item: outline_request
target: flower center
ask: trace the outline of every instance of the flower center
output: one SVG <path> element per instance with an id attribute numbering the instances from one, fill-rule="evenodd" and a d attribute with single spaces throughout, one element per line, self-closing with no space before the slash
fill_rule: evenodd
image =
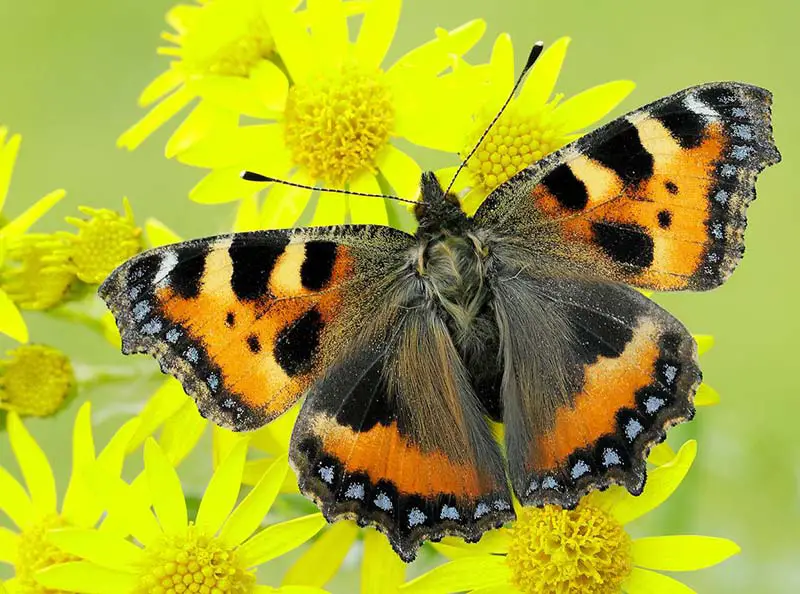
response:
<path id="1" fill-rule="evenodd" d="M 22 594 L 68 594 L 61 590 L 54 590 L 43 587 L 36 582 L 34 577 L 37 572 L 53 565 L 78 560 L 78 558 L 62 552 L 45 537 L 50 529 L 62 528 L 68 525 L 66 521 L 54 513 L 22 531 L 19 536 L 15 569 L 17 582 L 15 592 Z"/>
<path id="2" fill-rule="evenodd" d="M 511 103 L 491 129 L 467 165 L 474 181 L 488 193 L 518 172 L 544 156 L 566 144 L 568 139 L 552 126 L 549 117 L 552 109 L 549 105 L 535 113 L 524 113 L 515 103 Z M 478 123 L 470 136 L 465 150 L 460 156 L 464 158 L 482 135 L 494 114 L 490 116 L 478 118 Z"/>
<path id="3" fill-rule="evenodd" d="M 290 149 L 295 163 L 306 168 L 311 176 L 333 186 L 339 187 L 362 171 L 376 171 L 375 159 L 379 150 L 387 143 L 394 124 L 395 113 L 390 91 L 381 71 L 366 72 L 353 66 L 346 66 L 338 73 L 322 76 L 290 88 L 285 111 L 284 132 L 286 145 Z"/>
<path id="4" fill-rule="evenodd" d="M 191 524 L 183 535 L 164 535 L 160 541 L 147 547 L 146 551 L 148 558 L 147 564 L 142 567 L 138 587 L 131 594 L 145 594 L 183 592 L 207 592 L 217 594 L 229 593 L 234 594 L 249 594 L 255 591 L 255 574 L 242 566 L 235 550 L 222 545 L 216 538 L 206 536 Z"/>
<path id="5" fill-rule="evenodd" d="M 548 505 L 541 509 L 525 508 L 511 529 L 511 542 L 506 560 L 510 568 L 514 585 L 524 594 L 615 594 L 632 569 L 630 538 L 621 525 L 604 511 L 588 505 L 579 505 L 574 511 Z"/>
<path id="6" fill-rule="evenodd" d="M 0 361 L 0 408 L 13 410 L 23 415 L 48 416 L 59 410 L 67 397 L 75 381 L 74 373 L 68 358 L 58 350 L 44 345 L 23 345 L 9 352 L 10 360 Z"/>
<path id="7" fill-rule="evenodd" d="M 27 234 L 9 243 L 5 256 L 9 262 L 6 268 L 0 260 L 0 285 L 19 306 L 29 309 L 48 309 L 62 302 L 75 277 L 68 261 L 68 256 L 63 252 L 64 240 L 53 235 L 39 234 Z"/>
<path id="8" fill-rule="evenodd" d="M 183 66 L 192 73 L 246 77 L 257 63 L 271 56 L 275 49 L 275 43 L 262 13 L 263 3 L 250 0 L 213 0 L 204 3 L 202 9 L 196 11 L 196 17 L 179 38 Z"/>
<path id="9" fill-rule="evenodd" d="M 70 241 L 67 251 L 79 279 L 90 284 L 99 284 L 120 264 L 138 253 L 141 248 L 141 230 L 135 226 L 132 213 L 126 201 L 126 214 L 122 216 L 112 210 L 81 207 L 81 211 L 90 217 L 88 220 L 68 219 L 74 224 L 78 226 L 79 230 L 76 236 L 67 235 Z"/>

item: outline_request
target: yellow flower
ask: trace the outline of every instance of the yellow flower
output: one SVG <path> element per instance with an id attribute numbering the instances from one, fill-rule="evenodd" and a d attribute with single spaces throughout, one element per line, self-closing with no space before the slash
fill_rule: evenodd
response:
<path id="1" fill-rule="evenodd" d="M 145 443 L 144 457 L 146 481 L 152 506 L 138 498 L 131 486 L 110 476 L 95 483 L 108 505 L 108 515 L 122 521 L 133 541 L 114 531 L 76 528 L 50 531 L 49 538 L 63 553 L 78 559 L 45 569 L 37 575 L 37 580 L 46 587 L 79 593 L 140 594 L 155 592 L 211 592 L 245 594 L 277 591 L 256 583 L 255 568 L 298 547 L 316 534 L 326 523 L 321 514 L 307 515 L 258 530 L 274 501 L 288 469 L 286 458 L 276 461 L 264 474 L 260 481 L 237 506 L 247 446 L 245 439 L 239 442 L 214 473 L 205 491 L 194 521 L 189 520 L 185 496 L 179 478 L 168 458 L 155 441 L 151 439 Z"/>
<path id="2" fill-rule="evenodd" d="M 371 528 L 360 529 L 355 522 L 347 520 L 337 522 L 324 530 L 316 540 L 297 560 L 285 574 L 282 582 L 283 586 L 308 587 L 322 587 L 334 577 L 359 537 L 363 537 L 363 544 L 361 566 L 361 594 L 389 594 L 397 591 L 398 587 L 404 582 L 406 566 L 392 549 L 385 535 Z"/>
<path id="3" fill-rule="evenodd" d="M 294 183 L 381 194 L 384 181 L 399 197 L 416 198 L 421 167 L 391 141 L 398 137 L 432 149 L 452 145 L 453 137 L 463 138 L 464 121 L 449 117 L 449 108 L 470 90 L 468 85 L 459 86 L 439 75 L 480 39 L 485 28 L 483 21 L 473 21 L 454 31 L 437 30 L 435 39 L 410 51 L 386 69 L 381 66 L 393 38 L 399 17 L 401 0 L 373 0 L 366 10 L 356 42 L 349 41 L 344 4 L 339 0 L 321 0 L 310 4 L 303 18 L 285 9 L 264 13 L 292 85 L 284 80 L 281 97 L 274 97 L 272 118 L 248 109 L 255 98 L 252 93 L 231 93 L 227 95 L 229 109 L 264 119 L 263 124 L 222 129 L 178 156 L 183 163 L 215 169 L 191 191 L 191 199 L 205 204 L 249 198 L 263 187 L 238 178 L 243 168 Z M 310 224 L 317 225 L 343 223 L 349 210 L 351 222 L 388 223 L 387 203 L 382 199 L 321 193 Z M 312 190 L 275 184 L 266 199 L 262 226 L 283 227 L 292 226 L 306 209 Z"/>
<path id="4" fill-rule="evenodd" d="M 9 243 L 18 240 L 43 215 L 65 196 L 65 191 L 57 190 L 45 196 L 36 202 L 15 219 L 5 223 L 0 217 L 0 270 L 4 268 Z M 2 213 L 9 188 L 13 171 L 22 137 L 15 135 L 7 140 L 8 130 L 4 127 L 0 127 L 0 213 Z M 19 342 L 28 342 L 28 331 L 25 322 L 13 301 L 3 288 L 0 288 L 0 332 L 9 336 Z"/>
<path id="5" fill-rule="evenodd" d="M 43 345 L 23 345 L 7 353 L 9 359 L 0 360 L 0 409 L 10 410 L 22 415 L 46 417 L 60 410 L 75 384 L 75 376 L 68 357 L 57 349 Z"/>
<path id="6" fill-rule="evenodd" d="M 0 286 L 21 308 L 39 310 L 49 309 L 64 301 L 76 277 L 69 263 L 69 257 L 65 250 L 65 240 L 53 234 L 27 234 L 8 242 L 5 269 L 0 271 Z"/>
<path id="7" fill-rule="evenodd" d="M 542 157 L 581 136 L 582 130 L 600 120 L 618 105 L 636 86 L 631 81 L 617 81 L 595 86 L 565 101 L 560 93 L 551 98 L 570 40 L 564 37 L 547 47 L 533 66 L 517 97 L 513 99 L 459 176 L 453 188 L 456 193 L 471 188 L 462 198 L 463 209 L 469 214 L 473 213 L 489 193 L 516 173 Z M 488 69 L 487 84 L 474 87 L 473 98 L 480 98 L 478 109 L 463 121 L 472 125 L 471 131 L 462 137 L 458 150 L 462 160 L 471 151 L 494 117 L 512 89 L 515 80 L 513 50 L 510 37 L 504 33 L 496 40 Z M 451 167 L 439 171 L 438 175 L 445 185 L 449 184 L 457 168 Z M 455 76 L 477 77 L 470 66 L 464 66 L 457 69 Z M 467 102 L 462 109 L 468 109 L 473 103 Z"/>
<path id="8" fill-rule="evenodd" d="M 69 259 L 78 278 L 88 284 L 99 284 L 120 264 L 138 253 L 141 249 L 141 230 L 135 224 L 133 213 L 128 198 L 123 200 L 124 216 L 108 209 L 98 209 L 82 206 L 78 209 L 89 218 L 85 220 L 73 217 L 67 217 L 66 221 L 78 227 L 78 234 L 63 233 L 59 234 L 68 244 L 61 250 Z"/>
<path id="9" fill-rule="evenodd" d="M 167 145 L 167 156 L 173 156 L 210 132 L 218 125 L 237 123 L 238 113 L 226 108 L 224 98 L 228 94 L 250 95 L 250 108 L 262 115 L 269 112 L 270 104 L 285 91 L 285 78 L 274 61 L 277 57 L 275 43 L 266 14 L 276 10 L 294 10 L 300 2 L 296 0 L 278 3 L 267 0 L 196 0 L 196 2 L 177 5 L 168 12 L 166 19 L 174 32 L 164 32 L 161 37 L 172 45 L 159 48 L 158 53 L 173 58 L 170 67 L 149 84 L 138 98 L 142 108 L 155 104 L 151 111 L 117 139 L 119 146 L 132 150 L 201 94 L 203 98 L 173 135 Z M 361 2 L 349 2 L 345 6 L 350 15 L 362 10 Z M 222 102 L 216 101 L 216 97 L 224 97 Z"/>
<path id="10" fill-rule="evenodd" d="M 86 477 L 89 470 L 94 467 L 102 468 L 104 472 L 118 476 L 121 471 L 127 442 L 135 428 L 135 422 L 126 423 L 112 438 L 100 454 L 96 457 L 91 425 L 90 406 L 88 402 L 79 409 L 76 417 L 73 434 L 72 472 L 60 510 L 57 504 L 56 485 L 52 470 L 44 453 L 26 429 L 15 412 L 8 413 L 8 436 L 27 488 L 19 484 L 4 467 L 0 467 L 0 509 L 17 526 L 18 532 L 0 527 L 0 562 L 12 565 L 16 576 L 4 584 L 11 594 L 53 594 L 34 581 L 34 574 L 39 570 L 69 558 L 47 541 L 45 535 L 50 528 L 66 526 L 88 529 L 97 523 L 103 510 L 95 498 Z"/>
<path id="11" fill-rule="evenodd" d="M 613 487 L 603 492 L 593 492 L 584 498 L 574 511 L 552 506 L 518 509 L 518 517 L 512 527 L 486 534 L 479 544 L 469 545 L 450 537 L 435 547 L 453 560 L 402 586 L 399 590 L 404 594 L 467 591 L 484 594 L 504 592 L 526 594 L 614 594 L 621 591 L 629 594 L 688 593 L 692 590 L 658 571 L 680 572 L 702 569 L 719 563 L 741 551 L 736 544 L 727 539 L 699 536 L 670 536 L 630 538 L 624 526 L 657 507 L 669 497 L 684 479 L 696 456 L 696 442 L 688 441 L 672 461 L 652 471 L 642 494 L 634 498 L 622 487 Z"/>

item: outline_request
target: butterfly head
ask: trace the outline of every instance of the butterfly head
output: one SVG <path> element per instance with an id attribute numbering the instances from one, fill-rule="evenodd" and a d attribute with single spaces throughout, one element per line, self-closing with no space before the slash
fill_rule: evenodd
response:
<path id="1" fill-rule="evenodd" d="M 460 206 L 459 200 L 454 194 L 445 192 L 434 172 L 423 172 L 421 179 L 421 196 L 420 201 L 415 207 L 414 212 L 419 224 L 417 233 L 426 235 L 437 234 L 445 231 L 458 234 L 465 229 L 469 222 L 468 218 Z"/>

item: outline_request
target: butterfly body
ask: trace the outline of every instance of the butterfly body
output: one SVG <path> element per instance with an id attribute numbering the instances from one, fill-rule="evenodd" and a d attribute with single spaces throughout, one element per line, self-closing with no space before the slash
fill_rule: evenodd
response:
<path id="1" fill-rule="evenodd" d="M 402 559 L 412 560 L 421 542 L 451 533 L 474 541 L 485 531 L 513 518 L 512 496 L 525 505 L 557 504 L 572 508 L 588 490 L 619 484 L 638 495 L 646 482 L 646 455 L 671 426 L 694 416 L 693 397 L 701 379 L 695 342 L 684 326 L 638 290 L 708 290 L 724 282 L 742 257 L 746 207 L 754 199 L 756 174 L 780 158 L 771 136 L 768 91 L 739 83 L 717 83 L 689 88 L 624 116 L 531 165 L 494 191 L 470 218 L 430 172 L 422 177 L 417 231 L 413 235 L 390 228 L 366 225 L 252 232 L 207 238 L 144 252 L 115 271 L 99 290 L 118 320 L 124 352 L 145 352 L 157 356 L 164 371 L 179 377 L 204 416 L 237 431 L 258 428 L 305 397 L 289 448 L 301 490 L 316 501 L 329 521 L 347 517 L 383 530 Z M 489 420 L 504 424 L 502 449 Z"/>

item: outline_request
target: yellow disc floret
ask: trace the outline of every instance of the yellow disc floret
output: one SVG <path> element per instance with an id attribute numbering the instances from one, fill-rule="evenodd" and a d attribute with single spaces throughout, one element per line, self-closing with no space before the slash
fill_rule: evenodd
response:
<path id="1" fill-rule="evenodd" d="M 106 209 L 80 208 L 81 212 L 90 218 L 86 220 L 69 217 L 68 221 L 79 228 L 77 235 L 61 234 L 68 242 L 66 249 L 77 277 L 88 284 L 99 284 L 120 264 L 141 251 L 141 229 L 136 227 L 128 201 L 125 199 L 125 215 Z"/>
<path id="2" fill-rule="evenodd" d="M 69 261 L 69 257 L 65 250 L 65 240 L 55 235 L 43 234 L 26 234 L 10 242 L 6 251 L 4 268 L 0 271 L 0 286 L 21 308 L 42 310 L 50 308 L 61 303 L 67 294 L 72 283 L 76 278 Z"/>
<path id="3" fill-rule="evenodd" d="M 467 165 L 473 179 L 488 193 L 517 173 L 542 157 L 566 144 L 567 140 L 557 129 L 550 125 L 549 118 L 551 110 L 546 107 L 537 113 L 527 113 L 519 109 L 518 105 L 511 103 L 488 133 Z M 486 129 L 492 117 L 480 118 L 467 145 L 471 149 Z"/>
<path id="4" fill-rule="evenodd" d="M 249 594 L 255 590 L 255 574 L 242 566 L 237 556 L 237 552 L 221 543 L 218 539 L 204 535 L 195 525 L 189 525 L 183 535 L 165 534 L 160 540 L 148 546 L 146 550 L 148 558 L 147 563 L 142 569 L 137 589 L 131 594 L 174 594 L 195 592 L 214 594 Z"/>
<path id="5" fill-rule="evenodd" d="M 62 406 L 75 382 L 73 369 L 67 356 L 56 349 L 43 345 L 23 345 L 8 352 L 8 359 L 0 362 L 0 408 L 16 411 L 18 414 L 45 417 L 57 412 Z"/>
<path id="6" fill-rule="evenodd" d="M 511 571 L 513 584 L 524 594 L 615 594 L 620 591 L 620 586 L 632 569 L 630 538 L 620 523 L 605 512 L 593 506 L 581 504 L 573 511 L 549 505 L 541 509 L 525 507 L 511 529 L 511 541 L 506 559 Z"/>
<path id="7" fill-rule="evenodd" d="M 295 164 L 306 168 L 312 178 L 321 180 L 330 186 L 340 187 L 360 172 L 376 170 L 375 159 L 379 150 L 386 145 L 394 126 L 394 107 L 389 89 L 381 72 L 374 71 L 368 72 L 353 66 L 345 66 L 337 73 L 324 75 L 296 85 L 290 88 L 285 110 L 285 142 L 291 153 Z"/>
<path id="8" fill-rule="evenodd" d="M 180 45 L 178 53 L 182 59 L 181 66 L 191 74 L 201 75 L 248 76 L 254 66 L 274 53 L 275 43 L 263 16 L 264 4 L 258 0 L 212 0 L 186 13 L 192 16 L 185 29 L 178 37 L 167 33 L 166 38 Z"/>
<path id="9" fill-rule="evenodd" d="M 23 594 L 70 594 L 64 591 L 46 588 L 38 584 L 34 577 L 37 572 L 51 566 L 71 561 L 76 561 L 78 558 L 62 552 L 46 538 L 49 530 L 66 527 L 68 523 L 57 514 L 53 514 L 25 528 L 19 535 L 17 542 L 17 551 L 15 564 L 16 582 L 14 591 Z"/>

